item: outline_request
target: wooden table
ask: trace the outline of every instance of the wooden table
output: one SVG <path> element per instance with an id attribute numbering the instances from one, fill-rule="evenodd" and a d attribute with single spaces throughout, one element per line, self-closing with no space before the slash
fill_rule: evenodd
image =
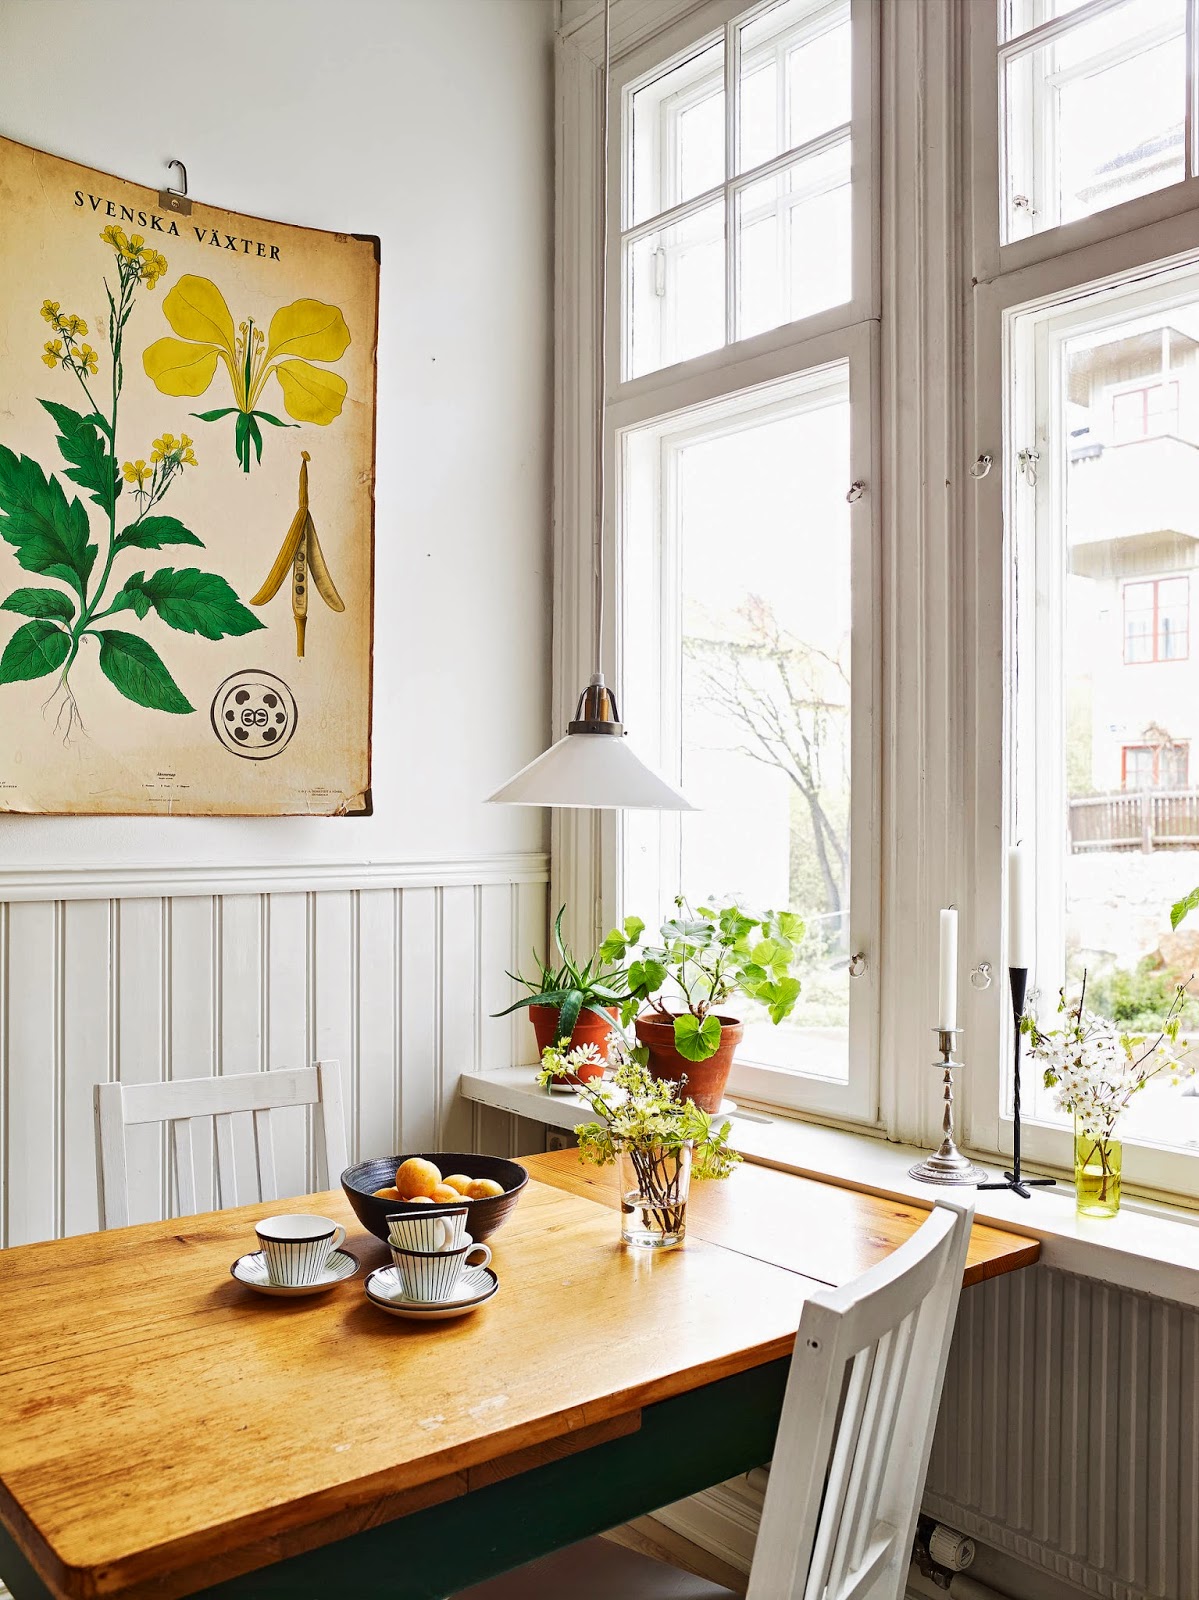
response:
<path id="1" fill-rule="evenodd" d="M 686 1247 L 654 1257 L 619 1247 L 610 1176 L 588 1172 L 567 1152 L 526 1162 L 534 1177 L 512 1219 L 492 1241 L 502 1291 L 485 1309 L 460 1321 L 421 1326 L 389 1318 L 365 1302 L 359 1277 L 323 1296 L 283 1302 L 257 1296 L 228 1277 L 229 1262 L 253 1244 L 253 1220 L 281 1208 L 262 1205 L 8 1250 L 0 1255 L 0 1574 L 18 1600 L 46 1597 L 292 1596 L 387 1595 L 390 1600 L 432 1600 L 769 1460 L 791 1347 L 804 1299 L 823 1284 L 841 1282 L 888 1253 L 920 1223 L 920 1209 L 757 1167 L 742 1167 L 727 1184 L 694 1185 Z M 978 1226 L 966 1282 L 1034 1261 L 1036 1242 Z M 385 1247 L 358 1227 L 340 1192 L 289 1203 L 342 1220 L 365 1271 L 387 1259 Z"/>

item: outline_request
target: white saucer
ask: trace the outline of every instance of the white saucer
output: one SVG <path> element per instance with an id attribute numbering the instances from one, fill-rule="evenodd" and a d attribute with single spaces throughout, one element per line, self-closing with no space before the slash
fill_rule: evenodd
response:
<path id="1" fill-rule="evenodd" d="M 360 1264 L 352 1254 L 343 1250 L 332 1250 L 329 1255 L 324 1270 L 316 1282 L 297 1286 L 280 1285 L 270 1281 L 262 1251 L 245 1254 L 232 1264 L 230 1272 L 237 1281 L 263 1294 L 281 1297 L 300 1297 L 324 1292 L 339 1283 L 346 1281 L 358 1272 Z"/>
<path id="2" fill-rule="evenodd" d="M 365 1278 L 364 1289 L 370 1302 L 389 1314 L 419 1321 L 443 1320 L 463 1315 L 476 1309 L 494 1297 L 499 1287 L 497 1275 L 488 1267 L 468 1268 L 462 1272 L 452 1296 L 445 1301 L 433 1302 L 417 1301 L 406 1297 L 398 1271 L 393 1265 L 375 1269 Z"/>

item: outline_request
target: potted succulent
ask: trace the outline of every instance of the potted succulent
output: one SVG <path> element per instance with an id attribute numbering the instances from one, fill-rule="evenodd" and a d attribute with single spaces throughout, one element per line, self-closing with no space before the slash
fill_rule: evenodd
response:
<path id="1" fill-rule="evenodd" d="M 495 1016 L 504 1016 L 523 1008 L 529 1011 L 540 1055 L 549 1047 L 594 1046 L 594 1055 L 581 1058 L 575 1070 L 561 1072 L 554 1081 L 555 1086 L 576 1086 L 579 1079 L 603 1076 L 606 1060 L 606 1042 L 622 1007 L 630 1004 L 624 968 L 596 952 L 582 965 L 564 945 L 561 929 L 564 906 L 555 919 L 553 934 L 559 965 L 550 966 L 534 953 L 539 973 L 533 979 L 509 972 L 508 977 L 530 991 Z"/>
<path id="2" fill-rule="evenodd" d="M 647 1069 L 643 1047 L 630 1051 L 621 1035 L 614 1030 L 606 1044 L 614 1072 L 610 1081 L 583 1079 L 579 1092 L 600 1120 L 576 1127 L 581 1161 L 602 1165 L 618 1164 L 622 1240 L 632 1245 L 659 1249 L 676 1245 L 684 1240 L 690 1179 L 726 1178 L 742 1157 L 729 1146 L 730 1122 L 715 1127 L 711 1116 L 682 1094 L 682 1085 L 657 1079 Z M 564 1053 L 551 1046 L 544 1054 L 540 1080 L 546 1084 L 566 1070 L 580 1077 L 592 1046 L 586 1045 Z"/>
<path id="3" fill-rule="evenodd" d="M 763 1005 L 776 1026 L 792 1012 L 802 988 L 794 969 L 805 930 L 803 920 L 791 910 L 751 916 L 732 903 L 694 908 L 681 896 L 675 900 L 676 915 L 661 924 L 659 945 L 643 945 L 644 922 L 633 916 L 607 936 L 598 953 L 600 960 L 624 965 L 628 994 L 649 1006 L 634 1018 L 638 1041 L 647 1048 L 649 1069 L 659 1079 L 685 1084 L 685 1095 L 708 1113 L 719 1110 L 735 1051 L 743 1035 L 742 1021 L 721 1009 L 736 995 Z"/>

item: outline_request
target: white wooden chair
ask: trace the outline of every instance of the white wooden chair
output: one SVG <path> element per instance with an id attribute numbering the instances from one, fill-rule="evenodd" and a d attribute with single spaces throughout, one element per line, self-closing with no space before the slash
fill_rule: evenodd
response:
<path id="1" fill-rule="evenodd" d="M 748 1600 L 902 1600 L 962 1281 L 974 1207 L 939 1201 L 920 1230 L 890 1256 L 842 1288 L 818 1293 L 803 1305 L 749 1581 Z M 552 1600 L 577 1590 L 593 1545 L 589 1542 L 472 1589 L 459 1600 Z M 641 1571 L 626 1578 L 621 1600 L 663 1600 L 679 1591 L 672 1570 L 642 1557 Z M 684 1592 L 717 1600 L 732 1591 L 701 1584 Z M 572 1556 L 579 1573 L 567 1569 Z"/>
<path id="2" fill-rule="evenodd" d="M 211 1145 L 206 1122 L 210 1118 L 215 1129 L 221 1205 L 228 1206 L 278 1198 L 271 1113 L 282 1108 L 315 1105 L 317 1148 L 322 1151 L 326 1184 L 334 1187 L 347 1163 L 340 1064 L 330 1059 L 306 1068 L 141 1084 L 104 1083 L 94 1088 L 100 1221 L 101 1228 L 127 1226 L 130 1220 L 125 1128 L 137 1124 L 170 1122 L 180 1216 L 197 1212 L 196 1160 L 210 1160 Z M 239 1132 L 254 1155 L 257 1194 L 241 1193 L 234 1141 Z"/>

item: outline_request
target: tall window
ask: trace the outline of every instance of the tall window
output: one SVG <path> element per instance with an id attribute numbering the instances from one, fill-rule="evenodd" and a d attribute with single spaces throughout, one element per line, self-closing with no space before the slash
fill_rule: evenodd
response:
<path id="1" fill-rule="evenodd" d="M 1011 240 L 1059 226 L 1181 181 L 1186 173 L 1186 125 L 1192 113 L 1190 78 L 1187 69 L 1187 0 L 1089 0 L 1007 0 L 1002 6 L 998 65 L 1003 141 L 1001 166 L 1003 239 Z"/>
<path id="2" fill-rule="evenodd" d="M 622 911 L 653 924 L 682 892 L 698 904 L 732 896 L 752 910 L 792 908 L 804 917 L 800 1004 L 781 1028 L 749 1005 L 731 1093 L 871 1120 L 877 1118 L 875 948 L 877 877 L 871 831 L 877 764 L 872 755 L 874 514 L 870 497 L 874 368 L 868 323 L 875 210 L 869 93 L 875 19 L 870 6 L 839 0 L 776 0 L 713 25 L 718 5 L 689 18 L 690 35 L 665 54 L 660 43 L 625 63 L 611 103 L 619 117 L 620 271 L 611 307 L 619 382 L 608 409 L 616 441 L 616 606 L 624 716 L 644 753 L 680 779 L 700 809 L 691 814 L 629 814 L 620 819 L 613 887 Z"/>
<path id="3" fill-rule="evenodd" d="M 1189 981 L 1195 967 L 1191 937 L 1170 932 L 1169 907 L 1199 876 L 1199 796 L 1189 790 L 1189 746 L 1199 735 L 1199 662 L 1189 652 L 1189 593 L 1199 553 L 1199 420 L 1183 418 L 1170 437 L 1142 427 L 1133 441 L 1078 452 L 1079 434 L 1101 440 L 1113 393 L 1138 396 L 1144 418 L 1165 345 L 1185 386 L 1199 366 L 1199 269 L 1171 266 L 1119 289 L 1084 287 L 1010 318 L 1012 413 L 1035 469 L 1018 475 L 1011 494 L 1015 564 L 1014 621 L 1018 684 L 1015 732 L 1015 831 L 1035 849 L 1038 891 L 1036 982 L 1041 1010 L 1048 1016 L 1063 983 L 1076 996 L 1085 980 L 1088 1005 L 1138 1032 L 1169 1009 L 1176 983 Z M 1164 1084 L 1139 1095 L 1121 1123 L 1126 1138 L 1154 1147 L 1199 1151 L 1199 1100 Z M 1032 1115 L 1049 1127 L 1059 1120 L 1044 1089 L 1027 1084 Z M 1199 1029 L 1199 993 L 1187 1006 L 1185 1030 Z"/>
<path id="4" fill-rule="evenodd" d="M 747 14 L 624 84 L 622 103 L 622 269 L 625 311 L 621 358 L 623 375 L 630 379 L 846 303 L 854 293 L 854 224 L 851 190 L 853 48 L 849 0 L 779 0 Z"/>

